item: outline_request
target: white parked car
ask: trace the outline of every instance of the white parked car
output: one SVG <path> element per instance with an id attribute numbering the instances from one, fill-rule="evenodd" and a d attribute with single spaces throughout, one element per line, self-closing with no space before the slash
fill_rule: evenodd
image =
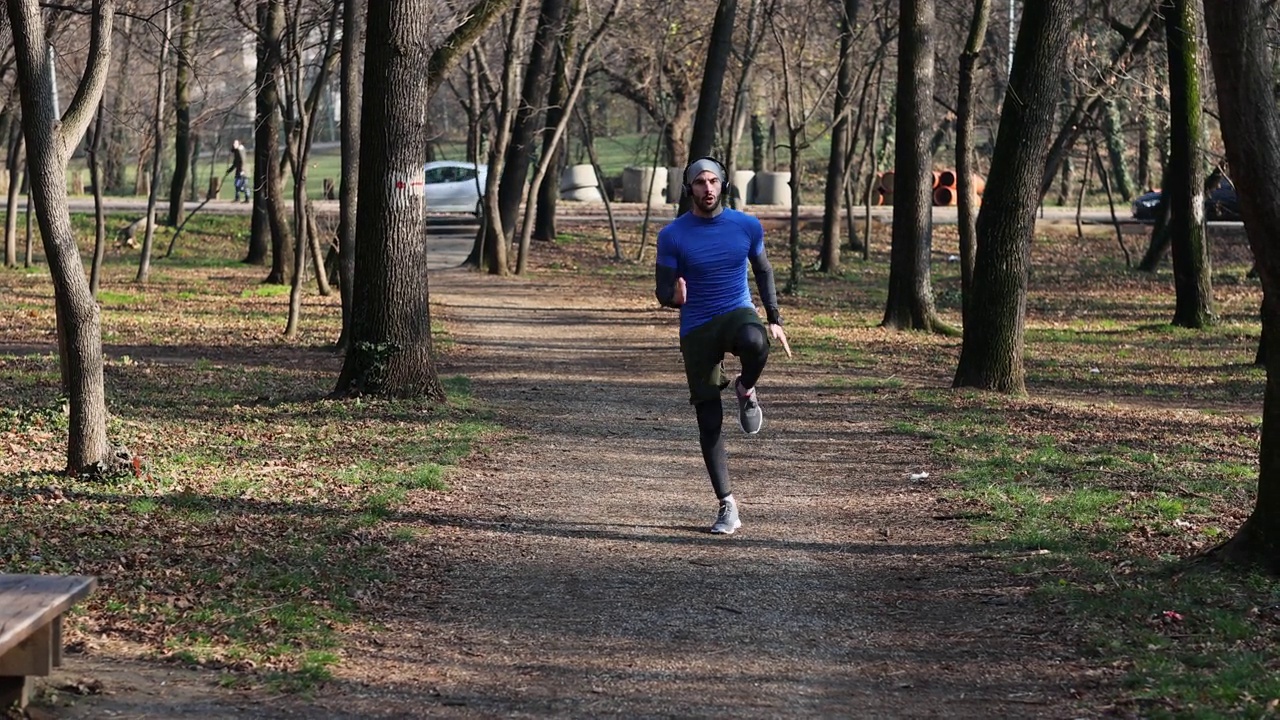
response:
<path id="1" fill-rule="evenodd" d="M 478 215 L 482 212 L 481 202 L 487 178 L 487 166 L 467 162 L 453 161 L 435 161 L 424 164 L 424 193 L 427 212 L 466 212 Z"/>

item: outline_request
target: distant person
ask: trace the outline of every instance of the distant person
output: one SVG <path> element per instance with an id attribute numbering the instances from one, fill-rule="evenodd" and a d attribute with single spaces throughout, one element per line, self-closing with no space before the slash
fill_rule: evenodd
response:
<path id="1" fill-rule="evenodd" d="M 737 502 L 731 491 L 722 431 L 724 411 L 720 393 L 730 382 L 723 374 L 724 355 L 731 352 L 741 360 L 741 373 L 733 383 L 738 403 L 740 425 L 745 433 L 756 434 L 763 426 L 763 416 L 755 388 L 769 355 L 770 337 L 781 342 L 787 354 L 791 354 L 780 316 L 772 269 L 765 252 L 763 227 L 757 218 L 736 210 L 721 207 L 728 174 L 722 164 L 711 157 L 690 162 L 683 174 L 684 191 L 692 198 L 691 210 L 668 224 L 658 234 L 655 276 L 657 300 L 664 306 L 680 308 L 680 343 L 692 405 L 696 414 L 702 455 L 720 506 L 717 518 L 709 530 L 714 534 L 731 534 L 741 526 Z M 767 330 L 756 310 L 747 281 L 747 268 L 752 270 L 768 322 Z"/>
<path id="2" fill-rule="evenodd" d="M 232 142 L 232 163 L 226 172 L 228 173 L 234 172 L 234 195 L 233 202 L 241 201 L 241 196 L 243 193 L 243 202 L 249 203 L 248 179 L 245 170 L 246 162 L 245 149 L 241 142 L 237 139 Z"/>

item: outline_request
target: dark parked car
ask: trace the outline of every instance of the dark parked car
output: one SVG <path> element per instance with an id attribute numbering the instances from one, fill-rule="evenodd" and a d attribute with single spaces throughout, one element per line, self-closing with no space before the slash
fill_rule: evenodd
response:
<path id="1" fill-rule="evenodd" d="M 1205 211 L 1206 221 L 1233 221 L 1240 220 L 1239 203 L 1235 187 L 1228 177 L 1217 173 L 1215 178 L 1212 174 L 1208 183 L 1211 187 L 1205 192 Z M 1161 191 L 1157 190 L 1140 195 L 1132 204 L 1132 214 L 1135 219 L 1146 221 L 1155 221 L 1162 195 Z"/>

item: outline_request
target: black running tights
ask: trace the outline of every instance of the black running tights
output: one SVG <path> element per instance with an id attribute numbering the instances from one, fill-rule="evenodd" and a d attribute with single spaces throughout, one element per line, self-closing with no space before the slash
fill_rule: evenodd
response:
<path id="1" fill-rule="evenodd" d="M 723 404 L 720 398 L 695 403 L 701 450 L 706 467 L 718 499 L 723 499 L 731 493 L 723 435 Z M 746 324 L 739 329 L 732 351 L 741 360 L 742 368 L 741 378 L 745 388 L 754 387 L 764 368 L 768 355 L 769 344 L 760 325 Z"/>

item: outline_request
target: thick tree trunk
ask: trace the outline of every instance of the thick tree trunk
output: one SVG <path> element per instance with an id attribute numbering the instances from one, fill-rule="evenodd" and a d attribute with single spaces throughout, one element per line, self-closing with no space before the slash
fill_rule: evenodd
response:
<path id="1" fill-rule="evenodd" d="M 942 326 L 936 315 L 930 277 L 930 261 L 932 241 L 932 160 L 928 148 L 928 137 L 933 127 L 934 43 L 933 38 L 935 17 L 934 0 L 901 0 L 900 11 L 894 198 L 890 274 L 886 306 L 882 326 L 895 329 L 933 330 Z"/>
<path id="2" fill-rule="evenodd" d="M 1280 121 L 1275 113 L 1273 60 L 1267 32 L 1271 4 L 1262 0 L 1239 0 L 1215 5 L 1205 18 L 1220 112 L 1220 121 L 1229 165 L 1238 187 L 1252 189 L 1240 195 L 1241 213 L 1264 292 L 1262 321 L 1267 373 L 1260 446 L 1258 491 L 1255 509 L 1236 535 L 1221 548 L 1221 555 L 1229 561 L 1264 567 L 1274 573 L 1280 573 L 1280 301 L 1280 194 L 1271 179 L 1280 162 Z"/>
<path id="3" fill-rule="evenodd" d="M 718 119 L 722 88 L 732 48 L 734 22 L 736 14 L 737 0 L 718 0 L 707 48 L 707 57 L 704 65 L 699 97 L 686 159 L 688 161 L 712 155 L 715 145 L 715 136 Z M 689 211 L 693 198 L 682 192 L 676 215 Z M 726 178 L 726 184 L 731 186 L 732 178 Z"/>
<path id="4" fill-rule="evenodd" d="M 972 321 L 965 323 L 962 349 L 954 384 L 1019 394 L 1025 392 L 1023 360 L 1025 309 L 1030 250 L 1053 115 L 1065 53 L 1072 0 L 1045 0 L 1025 5 L 1008 89 L 1002 112 L 992 165 L 978 220 L 973 295 L 969 310 Z"/>
<path id="5" fill-rule="evenodd" d="M 957 98 L 957 138 L 956 157 L 958 204 L 957 210 L 961 272 L 962 322 L 966 327 L 970 320 L 968 305 L 972 292 L 976 235 L 977 199 L 972 178 L 976 175 L 973 105 L 973 90 L 977 73 L 977 64 L 982 48 L 990 13 L 991 0 L 975 0 L 967 42 L 959 60 L 960 71 Z"/>
<path id="6" fill-rule="evenodd" d="M 348 350 L 352 315 L 352 293 L 355 271 L 355 244 L 357 213 L 357 185 L 359 174 L 360 71 L 363 64 L 358 56 L 364 31 L 365 8 L 363 3 L 344 0 L 343 33 L 341 56 L 341 142 L 342 174 L 339 192 L 339 219 L 338 236 L 339 258 L 339 286 L 343 318 L 342 332 L 337 344 L 339 351 Z"/>
<path id="7" fill-rule="evenodd" d="M 173 176 L 171 180 L 169 198 L 168 226 L 176 228 L 182 223 L 185 207 L 185 192 L 192 153 L 190 82 L 192 69 L 191 64 L 198 24 L 196 13 L 196 0 L 184 0 L 180 15 L 181 29 L 178 43 L 174 90 L 176 123 L 175 136 L 175 160 Z"/>
<path id="8" fill-rule="evenodd" d="M 831 146 L 828 163 L 824 199 L 824 211 L 821 235 L 819 270 L 825 273 L 835 272 L 840 266 L 840 211 L 847 179 L 846 159 L 851 135 L 852 98 L 854 89 L 854 66 L 853 43 L 857 17 L 859 12 L 860 0 L 844 0 L 842 16 L 840 20 L 840 60 L 833 111 L 836 120 L 831 132 Z"/>
<path id="9" fill-rule="evenodd" d="M 369 394 L 398 397 L 424 397 L 442 401 L 445 395 L 433 362 L 429 295 L 426 268 L 425 213 L 419 185 L 410 181 L 420 178 L 428 139 L 425 126 L 429 97 L 427 85 L 419 81 L 431 30 L 428 20 L 433 0 L 388 0 L 369 4 L 361 125 L 359 195 L 360 216 L 356 244 L 357 258 L 350 343 L 335 392 L 341 395 Z"/>
<path id="10" fill-rule="evenodd" d="M 1163 191 L 1170 209 L 1170 237 L 1174 270 L 1176 301 L 1173 325 L 1192 328 L 1204 327 L 1214 322 L 1208 241 L 1205 234 L 1204 217 L 1203 175 L 1199 161 L 1203 138 L 1199 77 L 1197 3 L 1192 0 L 1163 0 L 1161 6 L 1165 20 L 1170 78 L 1170 155 L 1167 184 Z"/>
<path id="11" fill-rule="evenodd" d="M 60 119 L 56 113 L 50 65 L 46 61 L 46 30 L 38 0 L 7 0 L 18 66 L 24 133 L 27 138 L 31 193 L 54 286 L 62 376 L 70 410 L 67 469 L 71 473 L 96 473 L 105 470 L 114 455 L 108 437 L 99 308 L 91 293 L 68 212 L 66 170 L 73 151 L 79 143 L 99 102 L 106 81 L 114 7 L 112 0 L 94 0 L 88 63 L 72 103 Z"/>

